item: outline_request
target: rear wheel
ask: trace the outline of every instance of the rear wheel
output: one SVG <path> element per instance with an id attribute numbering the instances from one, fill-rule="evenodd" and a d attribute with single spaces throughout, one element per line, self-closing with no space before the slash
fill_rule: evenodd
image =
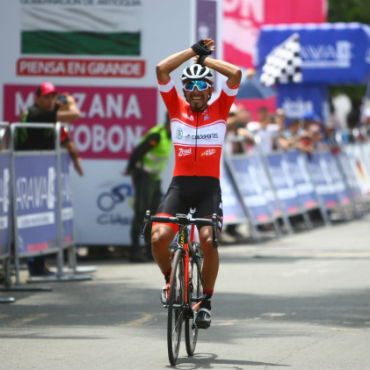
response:
<path id="1" fill-rule="evenodd" d="M 185 311 L 184 304 L 184 260 L 182 256 L 182 250 L 177 250 L 174 255 L 172 266 L 172 270 L 170 282 L 170 287 L 168 309 L 167 339 L 169 360 L 171 365 L 175 365 L 178 357 L 181 335 L 182 325 L 184 318 Z"/>
<path id="2" fill-rule="evenodd" d="M 201 260 L 199 256 L 196 256 L 190 261 L 192 274 L 191 279 L 189 282 L 188 303 L 190 308 L 187 317 L 185 321 L 185 335 L 186 349 L 189 356 L 192 356 L 195 350 L 196 345 L 198 336 L 198 329 L 195 324 L 194 316 L 193 307 L 200 299 L 202 295 L 201 265 Z"/>

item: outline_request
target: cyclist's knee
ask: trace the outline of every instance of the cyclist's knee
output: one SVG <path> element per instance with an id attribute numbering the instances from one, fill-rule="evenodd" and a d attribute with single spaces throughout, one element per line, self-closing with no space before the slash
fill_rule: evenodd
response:
<path id="1" fill-rule="evenodd" d="M 206 237 L 208 238 L 204 238 L 201 242 L 201 245 L 204 253 L 213 253 L 217 252 L 217 248 L 214 248 L 213 241 L 212 237 Z"/>
<path id="2" fill-rule="evenodd" d="M 159 249 L 164 247 L 168 247 L 173 238 L 173 233 L 171 229 L 171 228 L 166 227 L 160 226 L 154 226 L 152 230 L 152 236 L 151 240 L 153 249 Z"/>
<path id="3" fill-rule="evenodd" d="M 211 228 L 208 229 L 204 228 L 205 229 L 201 229 L 200 238 L 200 243 L 202 247 L 204 255 L 205 254 L 217 254 L 217 248 L 214 247 L 212 232 Z"/>

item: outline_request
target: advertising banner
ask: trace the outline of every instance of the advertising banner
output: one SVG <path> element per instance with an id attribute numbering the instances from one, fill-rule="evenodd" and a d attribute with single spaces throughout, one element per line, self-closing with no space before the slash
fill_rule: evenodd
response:
<path id="1" fill-rule="evenodd" d="M 286 166 L 284 166 L 286 173 L 288 173 L 294 185 L 293 185 L 297 192 L 300 204 L 304 209 L 309 210 L 319 207 L 315 190 L 309 175 L 307 171 L 306 163 L 306 159 L 303 154 L 296 151 L 287 151 L 284 156 L 286 160 Z"/>
<path id="2" fill-rule="evenodd" d="M 15 179 L 14 187 L 15 193 L 14 218 L 17 226 L 18 248 L 19 256 L 49 252 L 58 248 L 58 244 L 57 193 L 57 159 L 55 155 L 42 155 L 18 155 L 14 157 Z"/>
<path id="3" fill-rule="evenodd" d="M 301 212 L 299 198 L 289 171 L 288 164 L 284 158 L 284 156 L 281 152 L 267 155 L 266 160 L 267 165 L 270 176 L 272 181 L 275 188 L 276 194 L 281 203 L 282 206 L 287 215 L 293 215 Z"/>
<path id="4" fill-rule="evenodd" d="M 11 197 L 10 190 L 10 153 L 0 153 L 0 257 L 6 256 L 9 252 L 10 232 L 11 223 L 10 218 L 10 204 L 11 206 L 10 197 Z"/>
<path id="5" fill-rule="evenodd" d="M 341 205 L 348 205 L 351 201 L 350 197 L 351 197 L 344 178 L 332 153 L 330 152 L 323 152 L 319 153 L 320 159 L 320 164 L 324 173 L 330 173 L 330 177 L 333 184 L 334 189 L 337 195 L 339 201 Z"/>
<path id="6" fill-rule="evenodd" d="M 348 145 L 344 147 L 345 153 L 347 154 L 349 162 L 350 162 L 351 166 L 361 190 L 362 194 L 365 195 L 370 194 L 370 175 L 367 171 L 366 166 L 364 163 L 361 151 L 359 145 L 355 144 L 356 145 Z"/>
<path id="7" fill-rule="evenodd" d="M 134 193 L 130 176 L 123 176 L 122 173 L 125 169 L 126 163 L 122 161 L 107 161 L 104 166 L 100 166 L 99 160 L 91 160 L 83 162 L 84 176 L 89 179 L 88 183 L 84 178 L 82 179 L 77 175 L 75 171 L 71 172 L 74 206 L 74 220 L 81 220 L 75 230 L 75 240 L 80 241 L 89 245 L 106 245 L 109 241 L 109 245 L 129 245 L 130 241 L 130 230 L 133 217 L 133 199 Z M 85 193 L 88 186 L 88 194 Z"/>
<path id="8" fill-rule="evenodd" d="M 305 113 L 310 112 L 324 120 L 329 117 L 328 87 L 326 85 L 312 84 L 278 84 L 278 91 L 277 106 L 283 108 L 288 119 L 302 119 Z"/>
<path id="9" fill-rule="evenodd" d="M 370 26 L 366 24 L 354 23 L 335 23 L 313 24 L 306 25 L 300 24 L 267 25 L 261 28 L 261 32 L 258 41 L 258 63 L 262 65 L 270 52 L 277 46 L 289 38 L 293 33 L 299 33 L 302 63 L 303 83 L 335 84 L 334 85 L 349 83 L 366 83 L 370 74 L 370 62 L 369 58 L 370 40 Z"/>
<path id="10" fill-rule="evenodd" d="M 62 229 L 62 242 L 63 246 L 71 244 L 74 240 L 74 211 L 72 199 L 72 186 L 70 173 L 72 164 L 69 153 L 61 153 L 61 207 Z"/>
<path id="11" fill-rule="evenodd" d="M 147 130 L 156 124 L 157 104 L 157 88 L 103 87 L 82 87 L 62 85 L 58 87 L 59 92 L 67 92 L 74 96 L 81 113 L 81 118 L 71 124 L 72 129 L 71 136 L 81 157 L 85 159 L 109 159 L 118 160 L 127 159 L 138 141 Z M 4 109 L 4 115 L 9 122 L 17 122 L 23 111 L 33 104 L 35 95 L 36 86 L 24 85 L 4 85 L 5 104 Z"/>
<path id="12" fill-rule="evenodd" d="M 246 218 L 241 201 L 233 184 L 228 170 L 223 160 L 221 161 L 220 180 L 221 188 L 222 192 L 223 212 L 223 220 L 224 224 L 235 224 L 240 223 L 246 220 Z"/>
<path id="13" fill-rule="evenodd" d="M 324 163 L 325 159 L 323 156 L 318 153 L 314 153 L 311 158 L 307 161 L 308 167 L 309 172 L 317 193 L 321 197 L 324 207 L 328 209 L 332 209 L 336 207 L 340 204 L 331 176 L 331 174 L 328 170 L 327 165 Z"/>
<path id="14" fill-rule="evenodd" d="M 347 183 L 350 190 L 352 199 L 356 201 L 357 201 L 361 199 L 361 190 L 359 185 L 356 179 L 356 175 L 355 172 L 354 172 L 347 154 L 345 152 L 341 152 L 336 156 L 338 163 L 338 164 L 341 168 L 342 172 L 345 177 Z"/>
<path id="15" fill-rule="evenodd" d="M 277 216 L 281 215 L 281 212 L 277 205 L 274 195 L 262 164 L 259 157 L 256 155 L 251 155 L 253 156 L 232 157 L 230 163 L 245 204 L 248 209 L 254 224 L 270 222 Z"/>

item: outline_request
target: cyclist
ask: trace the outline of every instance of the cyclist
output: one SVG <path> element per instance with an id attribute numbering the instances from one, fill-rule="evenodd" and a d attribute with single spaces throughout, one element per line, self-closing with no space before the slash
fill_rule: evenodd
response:
<path id="1" fill-rule="evenodd" d="M 239 68 L 227 62 L 208 57 L 214 49 L 214 41 L 210 39 L 205 39 L 198 42 L 189 48 L 169 56 L 160 62 L 156 68 L 159 90 L 167 108 L 171 122 L 172 141 L 175 149 L 175 164 L 173 178 L 168 190 L 158 209 L 157 216 L 173 216 L 177 213 L 188 213 L 190 207 L 196 207 L 195 217 L 211 217 L 213 213 L 217 213 L 219 224 L 219 234 L 222 227 L 222 204 L 219 178 L 221 153 L 226 129 L 226 122 L 229 111 L 237 93 L 242 74 Z M 204 256 L 204 261 L 202 274 L 203 292 L 202 300 L 199 306 L 196 323 L 199 328 L 208 328 L 211 322 L 211 300 L 218 271 L 219 262 L 218 251 L 213 247 L 212 232 L 212 226 L 202 226 L 199 231 L 200 242 Z M 171 271 L 170 252 L 168 248 L 178 229 L 174 224 L 153 223 L 152 234 L 152 253 L 154 258 L 165 277 L 168 292 L 168 284 Z M 178 94 L 170 73 L 191 58 L 195 58 L 196 63 L 184 69 L 181 78 L 185 100 Z M 208 104 L 214 90 L 212 69 L 224 75 L 227 79 L 218 97 L 213 103 Z"/>

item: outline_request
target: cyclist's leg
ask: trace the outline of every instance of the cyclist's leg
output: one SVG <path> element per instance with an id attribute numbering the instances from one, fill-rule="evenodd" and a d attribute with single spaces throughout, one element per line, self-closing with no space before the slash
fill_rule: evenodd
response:
<path id="1" fill-rule="evenodd" d="M 211 226 L 202 226 L 199 231 L 200 244 L 202 248 L 204 256 L 202 275 L 203 288 L 205 292 L 212 294 L 215 284 L 218 272 L 219 262 L 218 250 L 213 245 L 213 234 Z M 216 213 L 218 218 L 218 235 L 220 235 L 220 231 L 222 227 L 223 214 L 220 185 L 218 181 L 212 181 L 209 185 L 209 190 L 202 198 L 197 206 L 196 217 L 205 218 L 211 218 L 212 214 Z"/>
<path id="2" fill-rule="evenodd" d="M 169 246 L 178 230 L 178 225 L 158 223 L 153 223 L 152 228 L 152 255 L 164 275 L 169 275 L 171 266 Z M 184 213 L 184 207 L 181 201 L 181 190 L 178 183 L 178 179 L 174 178 L 171 183 L 167 192 L 158 209 L 157 216 L 173 216 L 177 213 Z"/>
<path id="3" fill-rule="evenodd" d="M 169 275 L 171 269 L 171 265 L 170 254 L 169 246 L 173 239 L 175 235 L 175 233 L 172 227 L 166 224 L 154 223 L 152 229 L 152 238 L 151 242 L 152 246 L 152 254 L 154 259 L 158 265 L 160 269 L 164 275 Z"/>
<path id="4" fill-rule="evenodd" d="M 218 272 L 219 262 L 218 250 L 213 246 L 213 231 L 211 226 L 204 226 L 200 228 L 199 233 L 200 243 L 203 251 L 204 259 L 202 273 L 203 293 L 203 297 L 197 312 L 196 323 L 199 328 L 209 328 L 211 321 L 211 301 Z M 221 197 L 221 192 L 219 182 L 210 182 L 209 190 L 202 198 L 197 207 L 197 217 L 205 218 L 203 217 L 211 218 L 213 213 L 216 213 L 218 217 L 218 235 L 222 227 L 222 221 L 223 215 Z"/>
<path id="5" fill-rule="evenodd" d="M 205 226 L 200 229 L 199 235 L 201 247 L 202 247 L 204 258 L 202 273 L 203 290 L 206 293 L 212 294 L 214 289 L 215 284 L 218 272 L 219 264 L 219 260 L 218 249 L 213 247 L 212 230 L 212 226 Z"/>

